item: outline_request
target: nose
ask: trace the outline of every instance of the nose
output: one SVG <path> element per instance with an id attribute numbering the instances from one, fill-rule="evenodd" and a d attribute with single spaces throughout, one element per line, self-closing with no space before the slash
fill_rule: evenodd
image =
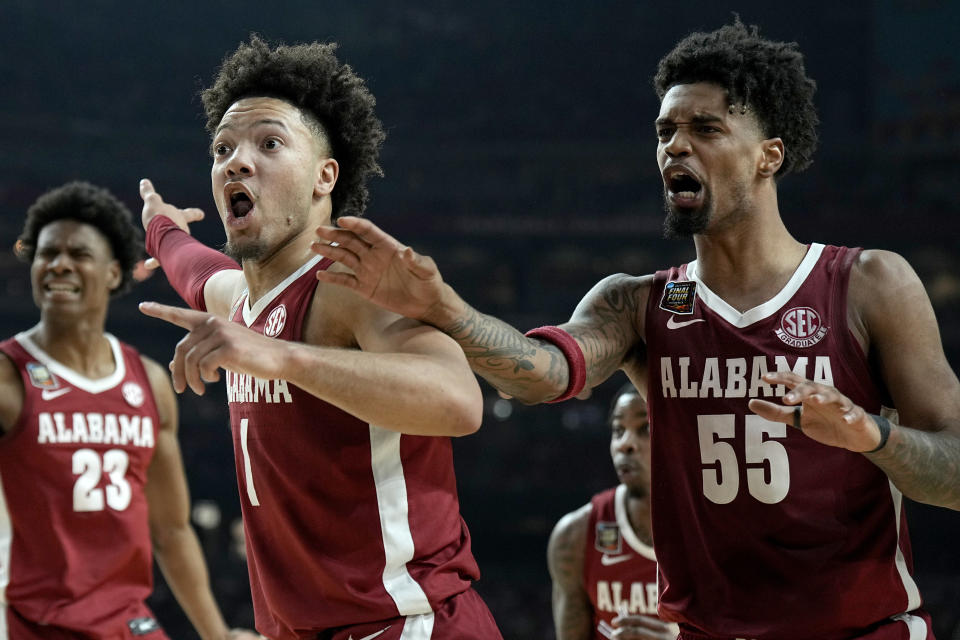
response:
<path id="1" fill-rule="evenodd" d="M 48 261 L 48 269 L 57 273 L 63 273 L 72 270 L 73 266 L 73 262 L 68 253 L 69 252 L 62 251 L 55 254 L 52 259 Z"/>
<path id="2" fill-rule="evenodd" d="M 637 449 L 637 445 L 636 438 L 632 435 L 630 431 L 627 431 L 615 441 L 615 450 L 622 453 L 634 453 Z"/>
<path id="3" fill-rule="evenodd" d="M 688 135 L 683 127 L 678 126 L 668 141 L 664 143 L 662 148 L 666 154 L 672 158 L 683 157 L 689 156 L 691 152 L 690 141 Z"/>
<path id="4" fill-rule="evenodd" d="M 254 170 L 254 165 L 250 153 L 246 151 L 246 145 L 240 145 L 237 149 L 233 150 L 225 166 L 225 171 L 228 178 L 245 177 L 253 174 Z"/>

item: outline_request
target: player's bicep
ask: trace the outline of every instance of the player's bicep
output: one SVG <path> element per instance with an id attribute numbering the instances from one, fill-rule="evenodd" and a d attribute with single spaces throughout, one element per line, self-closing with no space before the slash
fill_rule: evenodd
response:
<path id="1" fill-rule="evenodd" d="M 587 504 L 579 509 L 563 517 L 556 525 L 549 539 L 547 551 L 547 562 L 552 581 L 552 606 L 555 625 L 558 640 L 585 640 L 590 637 L 592 618 L 589 598 L 584 583 L 584 570 L 585 548 L 591 505 Z"/>
<path id="2" fill-rule="evenodd" d="M 592 387 L 604 381 L 618 369 L 622 367 L 632 352 L 642 344 L 646 305 L 652 280 L 651 276 L 636 278 L 621 273 L 606 278 L 593 287 L 580 302 L 568 322 L 560 326 L 575 338 L 583 351 L 587 370 L 587 386 Z"/>
<path id="3" fill-rule="evenodd" d="M 227 317 L 231 310 L 234 303 L 245 288 L 245 282 L 242 270 L 234 269 L 225 269 L 212 274 L 204 284 L 204 300 L 207 311 L 221 317 Z"/>
<path id="4" fill-rule="evenodd" d="M 936 317 L 922 282 L 907 262 L 900 256 L 889 252 L 871 251 L 864 253 L 852 273 L 850 286 L 857 298 L 868 337 L 870 349 L 903 424 L 915 428 L 931 431 L 948 429 L 960 435 L 960 383 L 945 356 Z"/>

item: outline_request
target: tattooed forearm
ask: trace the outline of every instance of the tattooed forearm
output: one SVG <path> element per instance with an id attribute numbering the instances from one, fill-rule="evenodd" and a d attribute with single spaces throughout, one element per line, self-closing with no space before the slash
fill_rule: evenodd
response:
<path id="1" fill-rule="evenodd" d="M 875 454 L 866 455 L 885 472 L 903 494 L 914 500 L 925 503 L 960 510 L 960 437 L 947 431 L 930 432 L 904 427 L 895 428 L 886 447 Z"/>
<path id="2" fill-rule="evenodd" d="M 556 346 L 543 341 L 530 339 L 508 324 L 493 317 L 478 312 L 471 307 L 467 307 L 467 313 L 465 317 L 441 329 L 456 340 L 464 351 L 473 370 L 498 389 L 521 400 L 534 402 L 558 396 L 567 387 L 568 371 L 565 358 Z"/>

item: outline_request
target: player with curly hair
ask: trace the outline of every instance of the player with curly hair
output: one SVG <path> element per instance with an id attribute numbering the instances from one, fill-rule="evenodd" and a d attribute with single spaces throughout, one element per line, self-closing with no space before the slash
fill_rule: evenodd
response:
<path id="1" fill-rule="evenodd" d="M 144 311 L 190 330 L 177 347 L 172 366 L 175 389 L 200 392 L 225 369 L 257 630 L 273 640 L 377 638 L 381 640 L 447 638 L 486 640 L 501 638 L 493 618 L 471 585 L 480 575 L 459 510 L 450 439 L 479 429 L 483 397 L 459 346 L 440 331 L 385 310 L 353 292 L 317 281 L 315 271 L 340 267 L 310 251 L 315 228 L 345 215 L 362 215 L 367 202 L 367 178 L 381 173 L 377 160 L 384 134 L 365 83 L 334 56 L 335 45 L 315 43 L 272 48 L 256 35 L 224 60 L 216 80 L 203 94 L 211 136 L 213 193 L 227 238 L 225 249 L 238 263 L 192 239 L 187 226 L 203 214 L 165 204 L 147 179 L 140 183 L 148 252 L 160 261 L 172 285 L 195 310 L 145 303 Z"/>
<path id="2" fill-rule="evenodd" d="M 212 596 L 201 548 L 189 522 L 189 498 L 177 438 L 177 407 L 167 374 L 161 366 L 104 331 L 110 297 L 129 289 L 133 267 L 140 258 L 141 236 L 127 207 L 105 189 L 83 182 L 72 182 L 44 193 L 29 209 L 17 247 L 18 257 L 30 263 L 33 298 L 40 310 L 39 324 L 0 343 L 0 583 L 5 587 L 0 614 L 0 637 L 19 639 L 139 638 L 160 640 L 166 637 L 144 601 L 152 590 L 152 561 L 155 557 L 176 597 L 203 640 L 255 640 L 256 634 L 227 628 Z"/>
<path id="3" fill-rule="evenodd" d="M 767 40 L 738 20 L 714 32 L 689 34 L 661 61 L 654 85 L 660 98 L 656 156 L 664 187 L 667 233 L 692 237 L 697 260 L 638 278 L 619 273 L 602 280 L 582 300 L 567 323 L 522 334 L 508 324 L 474 310 L 443 281 L 432 260 L 407 248 L 366 220 L 346 217 L 319 230 L 315 249 L 351 269 L 318 273 L 320 281 L 339 284 L 401 314 L 434 325 L 458 340 L 474 370 L 501 391 L 528 403 L 567 399 L 623 370 L 646 397 L 651 423 L 653 541 L 659 566 L 659 616 L 680 625 L 682 639 L 774 638 L 778 640 L 911 639 L 933 638 L 914 578 L 902 497 L 960 510 L 960 384 L 945 357 L 931 304 L 917 275 L 902 257 L 890 252 L 800 242 L 786 229 L 778 201 L 778 177 L 809 165 L 817 138 L 813 80 L 807 77 L 797 45 Z M 618 637 L 642 637 L 639 630 L 617 629 Z"/>

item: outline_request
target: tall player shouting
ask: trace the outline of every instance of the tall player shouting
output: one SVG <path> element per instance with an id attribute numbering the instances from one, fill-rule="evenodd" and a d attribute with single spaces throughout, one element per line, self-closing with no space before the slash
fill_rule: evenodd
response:
<path id="1" fill-rule="evenodd" d="M 353 272 L 318 272 L 320 281 L 342 284 L 393 310 L 434 325 L 458 340 L 476 372 L 502 391 L 529 404 L 568 398 L 622 369 L 646 396 L 651 422 L 653 539 L 660 570 L 660 618 L 679 623 L 683 639 L 771 638 L 776 640 L 929 638 L 929 624 L 914 580 L 902 496 L 960 510 L 960 384 L 945 358 L 931 305 L 916 274 L 898 254 L 799 242 L 786 230 L 778 205 L 777 180 L 810 164 L 817 139 L 813 89 L 796 44 L 769 41 L 738 21 L 713 32 L 690 34 L 661 60 L 654 84 L 662 103 L 655 124 L 658 163 L 663 179 L 668 234 L 693 238 L 698 258 L 689 264 L 640 277 L 613 275 L 598 283 L 580 303 L 567 323 L 523 333 L 472 308 L 442 281 L 435 265 L 363 219 L 347 218 L 320 230 L 316 250 L 348 266 Z M 898 409 L 899 420 L 880 415 L 884 406 Z"/>

